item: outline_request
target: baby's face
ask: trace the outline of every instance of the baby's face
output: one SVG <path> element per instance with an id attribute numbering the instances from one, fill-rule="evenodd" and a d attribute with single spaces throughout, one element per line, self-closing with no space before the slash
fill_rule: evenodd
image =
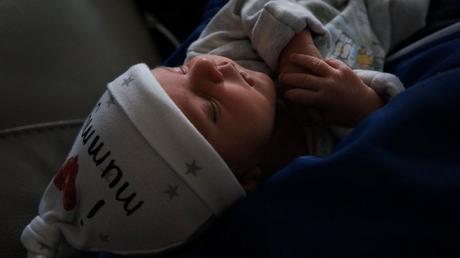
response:
<path id="1" fill-rule="evenodd" d="M 192 59 L 183 66 L 174 68 L 162 67 L 154 68 L 152 72 L 167 93 L 192 123 L 224 159 L 238 178 L 249 168 L 255 164 L 262 149 L 269 139 L 273 125 L 275 110 L 275 87 L 273 81 L 265 74 L 243 68 L 230 59 L 219 56 L 209 55 L 202 55 Z"/>

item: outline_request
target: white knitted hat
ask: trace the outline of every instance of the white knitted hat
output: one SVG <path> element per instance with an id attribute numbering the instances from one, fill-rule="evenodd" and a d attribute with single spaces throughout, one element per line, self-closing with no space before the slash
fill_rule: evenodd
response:
<path id="1" fill-rule="evenodd" d="M 221 213 L 237 200 L 245 196 L 245 192 L 223 160 L 183 114 L 165 92 L 146 65 L 138 64 L 109 84 L 108 89 L 97 104 L 80 131 L 66 161 L 47 188 L 40 203 L 39 214 L 24 230 L 21 239 L 31 257 L 51 257 L 54 253 L 61 235 L 73 246 L 82 250 L 105 251 L 121 254 L 154 254 L 180 245 L 188 240 L 213 218 Z"/>

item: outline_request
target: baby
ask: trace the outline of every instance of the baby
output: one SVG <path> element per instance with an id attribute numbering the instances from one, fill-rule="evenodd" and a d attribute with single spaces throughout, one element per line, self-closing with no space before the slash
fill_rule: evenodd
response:
<path id="1" fill-rule="evenodd" d="M 22 232 L 21 240 L 29 252 L 29 257 L 53 257 L 62 236 L 74 247 L 81 250 L 106 251 L 121 254 L 150 254 L 159 253 L 181 245 L 203 229 L 208 224 L 260 182 L 264 168 L 263 163 L 278 153 L 265 150 L 272 139 L 275 117 L 275 84 L 266 74 L 247 69 L 224 57 L 211 55 L 203 55 L 192 59 L 183 66 L 175 68 L 159 67 L 152 70 L 142 64 L 131 67 L 127 72 L 108 85 L 108 89 L 86 120 L 66 160 L 45 191 L 40 204 L 39 213 Z M 367 88 L 347 66 L 335 68 L 318 59 L 311 59 L 316 61 L 303 66 L 312 68 L 312 63 L 324 77 L 337 70 L 344 69 L 345 78 L 353 78 L 347 86 L 356 88 L 356 92 L 366 89 L 355 97 L 366 98 Z M 276 145 L 278 151 L 291 155 L 287 159 L 306 151 L 293 148 L 281 149 Z M 330 75 L 330 86 L 343 83 L 341 76 Z M 288 135 L 278 134 L 281 142 L 287 139 L 296 129 L 292 127 Z M 277 122 L 286 128 L 291 126 L 282 119 Z M 309 58 L 300 54 L 299 58 Z"/>
<path id="2" fill-rule="evenodd" d="M 280 71 L 280 82 L 284 84 L 284 97 L 302 108 L 307 107 L 322 111 L 321 116 L 326 122 L 351 127 L 383 104 L 386 99 L 402 90 L 402 86 L 394 76 L 376 72 L 354 72 L 339 60 L 321 60 L 311 49 L 309 30 L 323 36 L 317 39 L 330 41 L 331 35 L 314 16 L 305 16 L 292 5 L 294 14 L 301 14 L 303 23 L 296 23 L 296 17 L 287 15 L 290 21 L 300 27 L 283 36 L 282 45 L 277 40 L 276 49 L 262 32 L 254 36 L 263 38 L 253 43 L 255 47 L 248 56 L 240 55 L 248 45 L 242 39 L 245 35 L 238 32 L 231 38 L 218 33 L 219 14 L 195 44 L 191 46 L 187 62 L 182 66 L 173 68 L 159 67 L 152 70 L 142 64 L 134 66 L 108 85 L 108 89 L 94 108 L 77 137 L 67 159 L 47 188 L 40 203 L 39 213 L 24 230 L 20 239 L 32 257 L 53 257 L 62 236 L 73 246 L 80 250 L 105 251 L 121 254 L 156 254 L 179 246 L 191 239 L 219 215 L 256 186 L 265 173 L 271 173 L 290 159 L 301 154 L 316 154 L 320 147 L 330 151 L 330 144 L 308 142 L 310 138 L 330 139 L 307 130 L 288 114 L 276 109 L 275 86 L 270 76 Z M 264 5 L 259 15 L 252 16 L 276 25 L 277 21 L 266 12 L 286 10 L 281 4 L 294 5 L 289 1 L 275 1 L 276 3 Z M 262 1 L 247 1 L 250 7 L 241 9 L 243 1 L 230 1 L 222 13 L 253 12 Z M 330 45 L 319 49 L 322 56 L 332 49 Z M 353 8 L 362 8 L 361 1 L 350 1 Z M 380 56 L 379 47 L 371 44 L 375 50 L 371 56 Z M 234 49 L 230 58 L 223 57 L 228 49 Z M 241 28 L 227 23 L 234 32 Z M 247 19 L 248 24 L 258 24 L 255 19 Z M 237 39 L 223 43 L 222 39 Z M 202 55 L 206 53 L 223 55 Z"/>

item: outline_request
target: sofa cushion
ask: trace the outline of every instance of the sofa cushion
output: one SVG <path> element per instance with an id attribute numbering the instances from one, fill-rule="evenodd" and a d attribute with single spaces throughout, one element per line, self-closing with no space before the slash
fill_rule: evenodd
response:
<path id="1" fill-rule="evenodd" d="M 153 65 L 159 62 L 156 48 L 141 14 L 133 1 L 110 1 L 70 0 L 64 1 L 56 0 L 44 1 L 7 0 L 0 3 L 0 85 L 2 92 L 0 96 L 0 129 L 50 121 L 80 118 L 86 116 L 104 90 L 106 84 L 133 64 L 142 62 Z"/>

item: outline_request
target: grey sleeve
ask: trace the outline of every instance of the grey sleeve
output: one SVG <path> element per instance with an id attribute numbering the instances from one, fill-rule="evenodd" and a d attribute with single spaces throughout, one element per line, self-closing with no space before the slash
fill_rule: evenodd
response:
<path id="1" fill-rule="evenodd" d="M 188 48 L 187 59 L 200 54 L 213 54 L 225 56 L 241 63 L 251 63 L 257 66 L 256 62 L 263 62 L 272 71 L 276 71 L 278 64 L 278 58 L 280 53 L 295 34 L 303 29 L 308 28 L 318 34 L 322 34 L 326 33 L 320 21 L 305 7 L 295 2 L 287 1 L 239 0 L 230 0 L 216 15 L 210 22 L 198 39 Z"/>
<path id="2" fill-rule="evenodd" d="M 247 32 L 253 47 L 269 67 L 273 70 L 277 70 L 279 55 L 295 34 L 307 28 L 313 32 L 322 35 L 326 32 L 321 22 L 316 18 L 314 14 L 303 5 L 296 2 L 286 1 L 268 1 L 261 8 L 260 3 L 262 1 L 253 0 L 247 2 L 246 6 L 242 10 L 242 22 L 246 32 Z"/>

